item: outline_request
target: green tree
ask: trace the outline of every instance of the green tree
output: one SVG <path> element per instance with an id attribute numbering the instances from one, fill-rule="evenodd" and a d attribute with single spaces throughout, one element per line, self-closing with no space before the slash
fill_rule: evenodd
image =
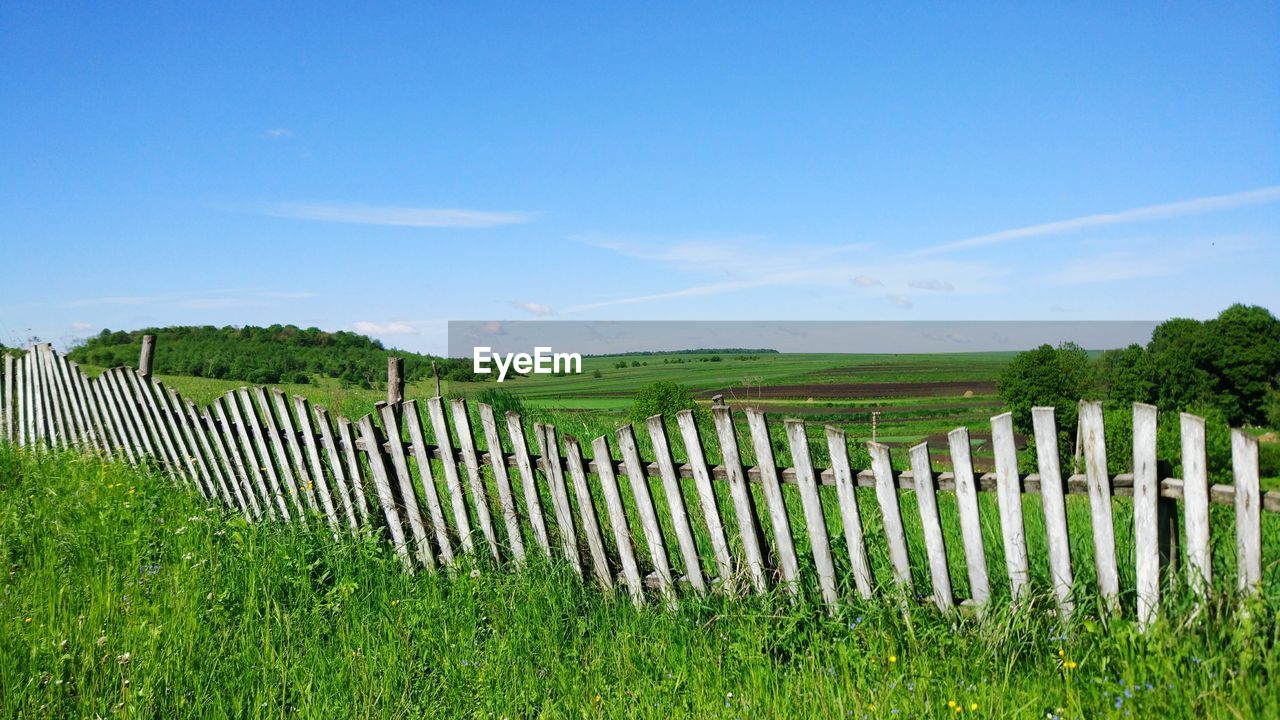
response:
<path id="1" fill-rule="evenodd" d="M 1032 350 L 1019 353 L 1000 375 L 997 382 L 997 390 L 1012 414 L 1015 427 L 1026 433 L 1032 432 L 1032 408 L 1036 406 L 1054 406 L 1060 432 L 1074 438 L 1077 416 L 1078 400 L 1096 397 L 1096 375 L 1087 352 L 1075 343 L 1067 342 L 1055 347 L 1046 344 Z"/>
<path id="2" fill-rule="evenodd" d="M 1097 361 L 1097 374 L 1105 392 L 1109 406 L 1127 408 L 1135 402 L 1152 403 L 1156 402 L 1156 387 L 1155 368 L 1150 354 L 1140 345 L 1132 344 L 1126 348 L 1104 351 Z"/>
<path id="3" fill-rule="evenodd" d="M 629 416 L 631 421 L 637 423 L 643 422 L 652 415 L 662 414 L 671 419 L 679 410 L 692 409 L 699 418 L 706 414 L 705 409 L 698 406 L 691 391 L 682 385 L 668 381 L 658 381 L 642 388 L 635 394 Z"/>
<path id="4" fill-rule="evenodd" d="M 1206 324 L 1206 332 L 1212 352 L 1208 359 L 1209 370 L 1214 382 L 1214 404 L 1222 408 L 1231 424 L 1256 423 L 1264 420 L 1266 398 L 1280 372 L 1280 321 L 1266 308 L 1236 304 L 1226 309 L 1214 320 Z"/>
<path id="5" fill-rule="evenodd" d="M 1166 410 L 1182 409 L 1208 401 L 1212 395 L 1213 381 L 1206 368 L 1211 348 L 1204 323 L 1193 319 L 1176 318 L 1164 322 L 1155 328 L 1147 349 L 1150 354 L 1156 389 L 1156 404 Z"/>

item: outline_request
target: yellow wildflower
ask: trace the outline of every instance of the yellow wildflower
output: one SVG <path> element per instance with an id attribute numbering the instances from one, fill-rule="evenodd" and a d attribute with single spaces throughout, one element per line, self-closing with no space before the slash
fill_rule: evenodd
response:
<path id="1" fill-rule="evenodd" d="M 953 709 L 957 706 L 957 702 L 954 700 L 949 700 L 947 704 L 949 708 L 953 708 Z"/>
<path id="2" fill-rule="evenodd" d="M 1078 666 L 1077 662 L 1073 661 L 1066 661 L 1064 664 L 1064 668 L 1068 670 L 1075 670 Z"/>
<path id="3" fill-rule="evenodd" d="M 969 707 L 970 711 L 975 711 L 978 709 L 978 705 L 975 701 L 975 703 L 971 703 Z"/>
<path id="4" fill-rule="evenodd" d="M 24 621 L 26 623 L 30 623 L 32 620 L 32 618 L 30 617 L 26 617 Z"/>
<path id="5" fill-rule="evenodd" d="M 896 655 L 890 655 L 887 660 L 891 663 L 896 663 L 897 659 Z"/>

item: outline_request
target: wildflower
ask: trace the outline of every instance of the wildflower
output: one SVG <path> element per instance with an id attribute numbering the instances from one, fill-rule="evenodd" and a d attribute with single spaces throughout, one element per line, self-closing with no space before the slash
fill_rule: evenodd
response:
<path id="1" fill-rule="evenodd" d="M 978 703 L 974 702 L 970 704 L 969 709 L 971 711 L 976 711 L 978 708 Z"/>
<path id="2" fill-rule="evenodd" d="M 888 661 L 892 664 L 897 662 L 897 658 L 896 655 L 891 655 L 888 657 Z"/>
<path id="3" fill-rule="evenodd" d="M 958 705 L 953 709 L 953 710 L 955 714 L 961 714 L 963 710 L 962 706 Z"/>
<path id="4" fill-rule="evenodd" d="M 1060 647 L 1058 650 L 1058 655 L 1060 658 L 1064 656 L 1065 653 L 1063 648 Z"/>
<path id="5" fill-rule="evenodd" d="M 391 601 L 391 605 L 394 606 L 398 605 L 400 601 L 399 599 L 394 599 Z"/>
<path id="6" fill-rule="evenodd" d="M 598 703 L 602 701 L 601 695 L 597 693 L 593 698 L 594 702 Z"/>
<path id="7" fill-rule="evenodd" d="M 29 623 L 32 622 L 32 618 L 30 617 L 26 617 L 24 621 L 25 623 Z"/>
<path id="8" fill-rule="evenodd" d="M 135 493 L 136 489 L 135 487 L 130 487 L 128 491 L 128 494 L 132 494 Z"/>
<path id="9" fill-rule="evenodd" d="M 1063 665 L 1064 668 L 1068 670 L 1075 670 L 1078 666 L 1077 662 L 1073 661 L 1066 661 Z"/>

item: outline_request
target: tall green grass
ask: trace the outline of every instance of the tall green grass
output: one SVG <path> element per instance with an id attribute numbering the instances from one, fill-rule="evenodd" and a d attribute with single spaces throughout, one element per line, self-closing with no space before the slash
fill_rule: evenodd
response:
<path id="1" fill-rule="evenodd" d="M 0 550 L 6 574 L 0 593 L 0 715 L 7 717 L 815 717 L 1273 717 L 1280 713 L 1280 636 L 1275 582 L 1242 614 L 1231 597 L 1218 597 L 1196 617 L 1180 595 L 1166 600 L 1164 620 L 1144 636 L 1128 620 L 1061 625 L 1046 598 L 1037 597 L 1016 611 L 999 602 L 983 618 L 942 615 L 912 599 L 849 600 L 834 617 L 807 599 L 794 604 L 784 596 L 684 598 L 676 610 L 640 609 L 579 582 L 562 564 L 535 560 L 521 573 L 464 565 L 450 575 L 408 576 L 377 537 L 334 539 L 325 529 L 247 524 L 175 489 L 165 476 L 75 455 L 24 453 L 0 444 Z"/>

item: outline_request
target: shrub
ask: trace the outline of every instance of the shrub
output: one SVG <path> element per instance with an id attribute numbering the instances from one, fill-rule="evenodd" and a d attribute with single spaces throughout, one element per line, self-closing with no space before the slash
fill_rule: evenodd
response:
<path id="1" fill-rule="evenodd" d="M 641 388 L 635 395 L 629 417 L 632 422 L 641 423 L 654 414 L 662 414 L 672 418 L 679 410 L 692 409 L 698 418 L 706 415 L 706 410 L 698 405 L 691 391 L 682 385 L 668 381 L 659 381 Z"/>
<path id="2" fill-rule="evenodd" d="M 476 402 L 486 404 L 492 407 L 496 415 L 500 417 L 511 411 L 521 415 L 526 415 L 526 408 L 520 398 L 509 391 L 489 386 L 472 397 Z"/>

